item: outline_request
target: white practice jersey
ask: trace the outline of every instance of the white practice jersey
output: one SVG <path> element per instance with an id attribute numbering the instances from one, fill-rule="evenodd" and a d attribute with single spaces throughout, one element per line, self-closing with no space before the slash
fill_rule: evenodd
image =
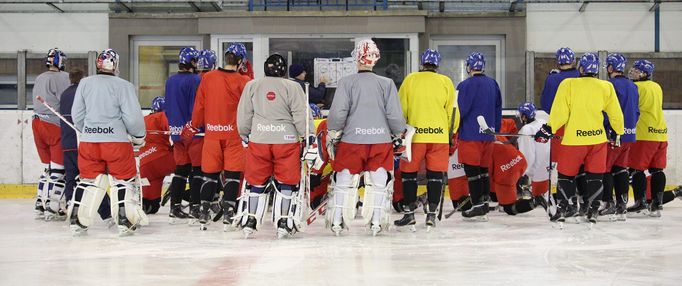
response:
<path id="1" fill-rule="evenodd" d="M 546 143 L 540 143 L 535 141 L 533 137 L 523 136 L 518 138 L 518 146 L 520 151 L 526 159 L 528 164 L 525 174 L 528 175 L 531 181 L 537 182 L 544 181 L 549 179 L 548 169 L 550 157 L 550 142 Z M 535 121 L 525 125 L 520 129 L 519 134 L 530 135 L 535 135 L 546 121 L 537 118 Z"/>
<path id="2" fill-rule="evenodd" d="M 460 177 L 465 176 L 464 165 L 458 161 L 458 157 L 459 149 L 457 149 L 449 158 L 449 164 L 447 173 L 448 177 L 448 179 L 451 179 Z"/>

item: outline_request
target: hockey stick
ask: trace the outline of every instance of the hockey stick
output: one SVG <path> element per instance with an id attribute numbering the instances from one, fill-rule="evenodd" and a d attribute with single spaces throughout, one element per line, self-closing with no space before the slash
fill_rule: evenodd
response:
<path id="1" fill-rule="evenodd" d="M 486 122 L 484 116 L 480 115 L 477 117 L 477 121 L 479 125 L 480 129 L 484 134 L 496 136 L 515 137 L 535 137 L 535 135 L 525 134 L 500 133 L 496 133 L 493 129 L 488 126 Z M 552 138 L 562 139 L 560 138 L 562 137 L 558 136 L 552 135 Z"/>
<path id="2" fill-rule="evenodd" d="M 170 131 L 158 130 L 147 130 L 146 132 L 152 135 L 181 135 L 179 134 L 174 134 Z M 205 136 L 205 133 L 197 133 L 193 135 L 201 137 Z"/>
<path id="3" fill-rule="evenodd" d="M 327 205 L 328 205 L 329 199 L 326 199 L 322 202 L 321 202 L 319 206 L 314 209 L 312 213 L 309 214 L 306 221 L 308 226 L 309 225 L 311 224 L 317 219 L 318 215 L 323 215 L 325 214 Z"/>
<path id="4" fill-rule="evenodd" d="M 440 222 L 442 220 L 443 212 L 444 196 L 445 192 L 445 188 L 447 180 L 447 172 L 443 173 L 443 180 L 441 194 L 440 198 L 438 215 L 437 217 Z M 449 144 L 451 147 L 454 143 L 452 138 L 454 134 L 454 124 L 457 108 L 458 107 L 454 107 L 452 113 L 450 121 L 449 131 L 448 135 Z"/>
<path id="5" fill-rule="evenodd" d="M 446 220 L 447 219 L 453 215 L 458 211 L 461 210 L 461 206 L 462 206 L 470 201 L 470 197 L 467 197 L 464 201 L 459 204 L 458 207 L 451 211 L 447 214 L 445 216 Z"/>

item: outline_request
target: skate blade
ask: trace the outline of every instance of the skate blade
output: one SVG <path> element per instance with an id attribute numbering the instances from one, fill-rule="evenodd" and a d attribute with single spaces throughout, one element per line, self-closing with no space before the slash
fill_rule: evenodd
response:
<path id="1" fill-rule="evenodd" d="M 278 228 L 277 231 L 277 239 L 282 239 L 290 236 L 291 234 L 286 229 Z"/>
<path id="2" fill-rule="evenodd" d="M 410 225 L 398 226 L 396 224 L 395 229 L 400 232 L 407 230 L 408 230 L 413 233 L 417 231 L 415 223 Z"/>
<path id="3" fill-rule="evenodd" d="M 76 237 L 86 235 L 88 230 L 87 228 L 83 228 L 77 225 L 70 225 L 70 229 L 72 234 L 72 236 Z"/>
<path id="4" fill-rule="evenodd" d="M 374 237 L 378 236 L 381 232 L 382 231 L 381 227 L 373 227 L 371 228 L 372 236 Z"/>
<path id="5" fill-rule="evenodd" d="M 648 216 L 651 217 L 655 218 L 659 218 L 661 217 L 661 213 L 659 212 L 649 212 Z"/>
<path id="6" fill-rule="evenodd" d="M 484 215 L 480 216 L 472 217 L 466 218 L 468 217 L 463 217 L 463 220 L 469 222 L 488 222 L 489 220 L 487 215 Z"/>
<path id="7" fill-rule="evenodd" d="M 232 232 L 237 230 L 237 229 L 232 223 L 226 224 L 224 222 L 223 231 L 226 232 Z"/>
<path id="8" fill-rule="evenodd" d="M 616 215 L 616 220 L 620 222 L 624 222 L 627 221 L 627 215 L 625 214 L 621 214 L 623 215 Z"/>
<path id="9" fill-rule="evenodd" d="M 343 231 L 343 227 L 339 226 L 332 226 L 331 228 L 332 232 L 334 232 L 335 236 L 339 237 L 342 232 Z"/>
<path id="10" fill-rule="evenodd" d="M 426 232 L 431 232 L 431 230 L 436 226 L 432 226 L 428 225 L 426 227 Z"/>
<path id="11" fill-rule="evenodd" d="M 244 228 L 243 229 L 244 239 L 248 239 L 254 232 L 254 230 L 250 228 L 246 227 Z"/>
<path id="12" fill-rule="evenodd" d="M 561 222 L 557 221 L 552 224 L 552 227 L 560 230 L 563 230 L 565 226 L 564 223 L 565 222 Z"/>
<path id="13" fill-rule="evenodd" d="M 187 223 L 187 219 L 180 218 L 174 217 L 169 217 L 169 224 L 174 225 L 185 224 Z"/>
<path id="14" fill-rule="evenodd" d="M 135 229 L 133 227 L 129 228 L 125 226 L 119 225 L 118 226 L 118 236 L 120 237 L 124 237 L 133 235 L 135 233 Z"/>
<path id="15" fill-rule="evenodd" d="M 202 231 L 206 231 L 207 229 L 207 224 L 205 223 L 200 223 L 199 225 L 199 229 Z"/>
<path id="16" fill-rule="evenodd" d="M 600 222 L 613 222 L 617 221 L 617 219 L 615 215 L 611 214 L 609 215 L 601 215 L 596 219 Z"/>
<path id="17" fill-rule="evenodd" d="M 190 226 L 198 226 L 200 224 L 198 219 L 189 219 L 187 223 Z"/>

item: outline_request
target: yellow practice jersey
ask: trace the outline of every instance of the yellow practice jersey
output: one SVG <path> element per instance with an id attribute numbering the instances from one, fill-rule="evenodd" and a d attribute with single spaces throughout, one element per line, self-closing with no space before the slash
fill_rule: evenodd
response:
<path id="1" fill-rule="evenodd" d="M 606 112 L 612 127 L 616 133 L 622 135 L 624 131 L 624 119 L 614 87 L 610 82 L 591 77 L 582 77 L 578 78 L 571 78 L 563 80 L 559 86 L 551 111 L 548 124 L 555 131 L 565 126 L 565 132 L 561 145 L 595 145 L 608 141 L 604 127 L 604 117 L 602 112 Z"/>
<path id="2" fill-rule="evenodd" d="M 638 87 L 640 116 L 636 126 L 636 141 L 652 141 L 667 142 L 667 125 L 664 117 L 662 108 L 663 98 L 662 90 L 659 84 L 650 80 L 640 81 L 635 82 L 636 86 Z"/>
<path id="3" fill-rule="evenodd" d="M 403 112 L 407 123 L 415 128 L 415 134 L 412 140 L 413 143 L 449 143 L 449 138 L 450 124 L 454 106 L 456 106 L 457 100 L 454 86 L 449 77 L 430 71 L 422 71 L 409 74 L 405 79 L 402 84 L 399 91 L 399 95 Z M 456 133 L 460 121 L 459 110 L 457 110 L 454 119 L 453 133 Z"/>

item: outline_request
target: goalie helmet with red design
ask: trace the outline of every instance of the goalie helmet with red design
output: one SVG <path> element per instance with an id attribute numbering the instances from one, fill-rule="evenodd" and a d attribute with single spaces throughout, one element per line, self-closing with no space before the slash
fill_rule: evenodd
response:
<path id="1" fill-rule="evenodd" d="M 117 53 L 112 49 L 106 49 L 99 54 L 97 58 L 96 65 L 98 71 L 103 72 L 115 74 L 118 69 L 119 57 Z"/>
<path id="2" fill-rule="evenodd" d="M 370 39 L 365 39 L 358 42 L 355 47 L 354 51 L 352 53 L 353 58 L 357 61 L 358 65 L 362 66 L 373 67 L 377 63 L 380 58 L 380 52 L 375 42 Z"/>

